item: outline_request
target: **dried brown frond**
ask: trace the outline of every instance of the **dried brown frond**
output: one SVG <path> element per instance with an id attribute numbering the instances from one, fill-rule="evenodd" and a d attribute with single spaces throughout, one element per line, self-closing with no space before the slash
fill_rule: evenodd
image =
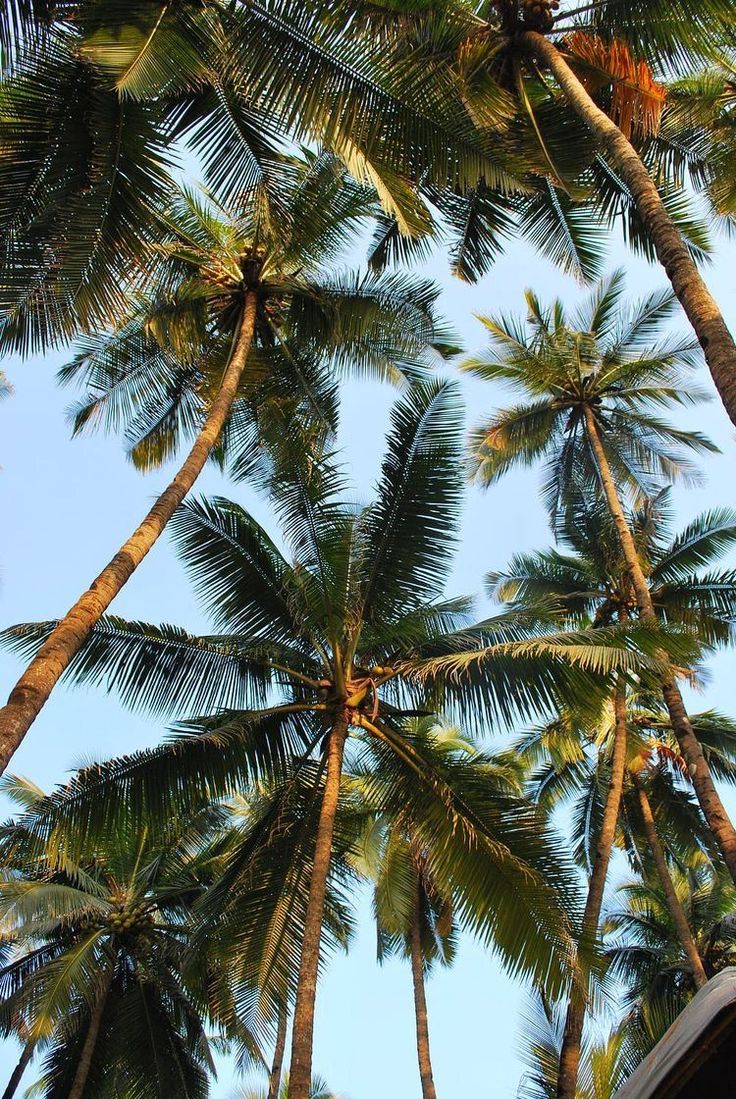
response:
<path id="1" fill-rule="evenodd" d="M 608 114 L 627 138 L 635 134 L 644 137 L 658 132 L 666 96 L 666 87 L 655 80 L 647 63 L 634 58 L 626 44 L 616 39 L 610 45 L 597 36 L 577 31 L 565 37 L 563 44 L 567 53 L 582 63 L 577 74 L 590 93 L 609 92 L 605 106 Z"/>

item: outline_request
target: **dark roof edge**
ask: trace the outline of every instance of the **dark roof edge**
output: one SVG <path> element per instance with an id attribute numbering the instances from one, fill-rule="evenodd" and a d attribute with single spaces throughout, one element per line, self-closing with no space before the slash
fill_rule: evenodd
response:
<path id="1" fill-rule="evenodd" d="M 719 1015 L 730 1006 L 736 1005 L 736 967 L 724 970 L 708 982 L 681 1013 L 659 1042 L 633 1073 L 621 1089 L 616 1092 L 615 1099 L 650 1099 L 656 1092 Z"/>

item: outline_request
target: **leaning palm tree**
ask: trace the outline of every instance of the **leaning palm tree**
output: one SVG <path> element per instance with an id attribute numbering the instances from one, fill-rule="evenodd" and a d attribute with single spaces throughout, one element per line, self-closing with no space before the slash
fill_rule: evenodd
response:
<path id="1" fill-rule="evenodd" d="M 667 480 L 695 476 L 686 452 L 713 451 L 715 447 L 699 433 L 678 430 L 656 415 L 660 406 L 673 403 L 690 404 L 702 395 L 685 381 L 684 371 L 693 364 L 694 345 L 679 338 L 655 338 L 672 300 L 667 295 L 655 294 L 626 314 L 621 307 L 622 277 L 619 271 L 601 285 L 575 316 L 569 317 L 560 301 L 547 310 L 528 292 L 528 324 L 503 318 L 484 320 L 492 336 L 492 352 L 487 357 L 469 362 L 466 368 L 484 378 L 509 382 L 527 401 L 500 412 L 472 433 L 472 453 L 477 480 L 487 485 L 515 466 L 546 462 L 545 498 L 558 522 L 566 501 L 601 495 L 609 511 L 630 578 L 634 605 L 643 622 L 656 623 L 657 612 L 623 502 L 623 493 L 638 499 L 654 493 L 653 477 Z M 674 669 L 662 678 L 662 692 L 681 751 L 691 772 L 699 802 L 736 882 L 736 833 L 713 782 L 706 759 L 689 722 Z"/>
<path id="2" fill-rule="evenodd" d="M 656 132 L 665 97 L 664 87 L 654 79 L 653 72 L 687 71 L 693 62 L 725 49 L 731 17 L 726 0 L 709 0 L 705 4 L 683 3 L 675 9 L 665 0 L 636 6 L 617 0 L 597 0 L 589 4 L 558 7 L 552 0 L 492 0 L 486 20 L 469 28 L 466 50 L 471 50 L 475 69 L 483 64 L 486 80 L 491 76 L 518 96 L 521 107 L 531 116 L 555 177 L 565 173 L 564 125 L 548 126 L 548 103 L 561 95 L 575 119 L 589 132 L 599 153 L 594 165 L 602 188 L 612 194 L 611 177 L 617 177 L 626 187 L 676 294 L 697 335 L 728 414 L 736 423 L 736 345 L 717 303 L 706 286 L 653 177 L 635 146 Z M 560 149 L 559 165 L 554 155 Z"/>
<path id="3" fill-rule="evenodd" d="M 90 339 L 68 373 L 87 382 L 90 392 L 77 416 L 77 424 L 107 419 L 114 426 L 127 426 L 134 440 L 133 456 L 146 468 L 170 456 L 181 438 L 194 435 L 194 442 L 182 466 L 135 531 L 62 620 L 15 687 L 0 714 L 0 770 L 4 768 L 47 699 L 64 668 L 153 545 L 221 440 L 237 448 L 246 467 L 248 451 L 263 437 L 268 418 L 259 418 L 260 406 L 286 399 L 295 391 L 309 410 L 322 405 L 334 383 L 333 368 L 346 367 L 401 378 L 401 361 L 411 366 L 437 336 L 432 315 L 435 293 L 428 284 L 405 276 L 336 276 L 332 271 L 370 212 L 370 199 L 327 155 L 294 160 L 282 158 L 271 166 L 269 177 L 241 195 L 233 213 L 184 193 L 162 219 L 165 238 L 155 250 L 160 259 L 144 295 L 125 322 L 111 333 Z"/>
<path id="4" fill-rule="evenodd" d="M 28 1049 L 42 1042 L 47 1048 L 41 1075 L 42 1094 L 47 1097 L 106 1095 L 115 1081 L 143 1096 L 160 1097 L 184 1090 L 192 1096 L 206 1096 L 212 1064 L 205 1024 L 208 1014 L 207 982 L 191 978 L 185 970 L 186 949 L 191 936 L 190 907 L 205 884 L 192 846 L 198 832 L 172 823 L 168 844 L 151 843 L 144 820 L 118 819 L 114 833 L 98 833 L 81 858 L 70 859 L 63 829 L 41 823 L 43 792 L 17 779 L 8 787 L 22 802 L 26 811 L 3 827 L 1 837 L 4 869 L 0 889 L 0 912 L 15 942 L 14 954 L 2 967 L 3 1012 L 18 1011 L 26 1021 Z"/>
<path id="5" fill-rule="evenodd" d="M 428 691 L 443 697 L 445 708 L 485 721 L 537 711 L 577 692 L 605 691 L 611 674 L 652 665 L 636 645 L 661 643 L 649 633 L 611 630 L 531 636 L 507 615 L 470 625 L 468 599 L 442 599 L 442 581 L 452 553 L 461 492 L 458 395 L 453 383 L 418 388 L 396 405 L 376 499 L 361 509 L 345 499 L 342 477 L 333 459 L 307 452 L 298 430 L 291 453 L 285 442 L 283 466 L 276 467 L 270 490 L 294 558 L 290 562 L 249 514 L 224 499 L 184 505 L 172 525 L 185 561 L 219 629 L 216 634 L 197 638 L 178 628 L 111 619 L 101 622 L 68 670 L 78 681 L 110 683 L 127 703 L 163 712 L 213 714 L 185 727 L 197 733 L 140 757 L 86 772 L 78 786 L 99 791 L 90 811 L 106 817 L 119 797 L 133 798 L 132 812 L 154 805 L 192 807 L 218 789 L 223 793 L 308 759 L 317 770 L 319 811 L 297 979 L 290 1078 L 294 1099 L 306 1099 L 311 1075 L 312 1036 L 326 886 L 330 869 L 346 744 L 357 740 L 389 775 L 394 808 L 414 801 L 421 824 L 419 840 L 436 854 L 432 874 L 454 877 L 459 921 L 484 931 L 513 971 L 534 974 L 554 986 L 563 980 L 569 945 L 553 883 L 566 892 L 545 833 L 518 811 L 493 813 L 477 803 L 483 792 L 470 782 L 459 799 L 404 726 L 405 712 L 425 708 Z M 54 625 L 40 624 L 16 629 L 14 642 L 31 652 Z M 58 811 L 83 821 L 84 807 L 72 797 Z"/>

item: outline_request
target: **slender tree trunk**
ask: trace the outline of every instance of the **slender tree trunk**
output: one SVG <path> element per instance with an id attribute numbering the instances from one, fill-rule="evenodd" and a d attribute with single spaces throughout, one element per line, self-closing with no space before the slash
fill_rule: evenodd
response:
<path id="1" fill-rule="evenodd" d="M 71 1088 L 67 1099 L 81 1099 L 84 1094 L 102 1022 L 113 977 L 114 965 L 110 964 L 105 976 L 98 996 L 92 1009 L 88 1028 Z"/>
<path id="2" fill-rule="evenodd" d="M 32 1059 L 34 1051 L 34 1044 L 28 1041 L 24 1047 L 18 1062 L 10 1078 L 7 1086 L 3 1094 L 2 1099 L 13 1099 L 26 1069 L 30 1063 Z"/>
<path id="3" fill-rule="evenodd" d="M 344 750 L 348 726 L 348 712 L 342 712 L 337 718 L 329 735 L 325 783 L 318 826 L 297 983 L 297 990 L 292 1030 L 292 1043 L 289 1082 L 289 1099 L 308 1099 L 311 1085 L 314 1016 L 322 927 L 327 880 L 330 865 Z"/>
<path id="4" fill-rule="evenodd" d="M 420 885 L 417 881 L 417 898 L 412 917 L 410 932 L 410 947 L 414 997 L 416 1029 L 417 1053 L 423 1099 L 437 1099 L 433 1076 L 430 1053 L 428 1018 L 424 979 L 423 956 L 421 941 L 420 914 Z"/>
<path id="5" fill-rule="evenodd" d="M 578 961 L 566 1017 L 560 1054 L 557 1094 L 558 1099 L 574 1099 L 578 1075 L 587 998 L 587 957 L 594 946 L 597 935 L 606 881 L 620 808 L 626 764 L 627 748 L 627 719 L 625 686 L 619 683 L 614 694 L 615 729 L 610 778 L 582 922 L 579 955 L 583 957 L 582 963 Z"/>
<path id="6" fill-rule="evenodd" d="M 702 748 L 691 725 L 675 676 L 671 673 L 662 680 L 662 693 L 679 747 L 686 762 L 696 795 L 707 822 L 718 843 L 731 876 L 736 884 L 736 832 L 715 786 Z M 605 497 L 618 533 L 624 556 L 636 597 L 641 619 L 655 623 L 657 619 L 649 588 L 641 566 L 636 546 L 623 509 L 592 410 L 588 407 L 585 411 L 587 432 L 596 461 Z"/>
<path id="7" fill-rule="evenodd" d="M 145 518 L 87 590 L 55 627 L 12 690 L 8 702 L 0 711 L 0 775 L 4 770 L 63 673 L 105 611 L 158 539 L 176 509 L 196 481 L 228 418 L 247 359 L 255 328 L 257 298 L 252 290 L 247 296 L 239 332 L 218 393 L 188 456 L 174 478 L 158 499 Z"/>
<path id="8" fill-rule="evenodd" d="M 267 1099 L 278 1099 L 281 1085 L 283 1064 L 287 1033 L 288 1015 L 287 1007 L 282 1007 L 279 1012 L 277 1034 L 271 1071 L 269 1079 L 269 1087 Z"/>
<path id="9" fill-rule="evenodd" d="M 522 36 L 522 43 L 537 60 L 550 69 L 572 108 L 604 148 L 614 168 L 629 190 L 662 265 L 702 347 L 714 381 L 731 421 L 736 424 L 736 344 L 719 308 L 698 270 L 676 225 L 665 208 L 656 186 L 639 155 L 615 123 L 596 105 L 555 44 L 537 32 L 527 31 Z"/>
<path id="10" fill-rule="evenodd" d="M 708 979 L 685 912 L 679 899 L 669 872 L 664 852 L 657 830 L 650 802 L 645 788 L 638 775 L 632 773 L 632 779 L 637 792 L 647 841 L 651 850 L 657 872 L 679 940 L 691 965 L 696 986 L 700 988 L 706 984 Z"/>

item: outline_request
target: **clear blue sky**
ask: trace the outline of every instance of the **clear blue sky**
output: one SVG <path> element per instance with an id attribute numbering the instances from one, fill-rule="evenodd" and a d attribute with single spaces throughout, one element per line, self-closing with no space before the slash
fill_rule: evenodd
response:
<path id="1" fill-rule="evenodd" d="M 17 392 L 0 406 L 0 509 L 3 519 L 0 547 L 0 625 L 55 617 L 64 612 L 134 526 L 167 479 L 168 469 L 143 478 L 126 462 L 118 441 L 97 435 L 70 442 L 64 411 L 73 395 L 56 387 L 55 373 L 65 356 L 50 355 L 27 362 L 3 364 Z M 360 931 L 351 955 L 336 959 L 319 990 L 315 1066 L 344 1099 L 408 1099 L 419 1094 L 413 1039 L 410 974 L 404 965 L 394 961 L 379 970 L 374 961 L 374 939 L 366 897 L 360 899 Z M 440 1099 L 512 1099 L 522 1067 L 516 1050 L 523 991 L 504 976 L 496 962 L 469 940 L 463 942 L 455 968 L 432 977 L 428 992 L 436 1081 Z M 159 724 L 125 712 L 110 695 L 59 688 L 16 756 L 11 768 L 48 788 L 84 760 L 106 757 L 156 742 L 164 732 Z M 447 584 L 450 592 L 480 593 L 485 572 L 503 565 L 514 551 L 546 547 L 550 538 L 536 492 L 536 474 L 516 474 L 485 495 L 469 489 L 457 565 Z M 432 264 L 432 273 L 444 285 L 443 306 L 469 351 L 483 346 L 483 331 L 473 314 L 523 308 L 522 290 L 530 285 L 544 297 L 559 295 L 572 301 L 581 289 L 519 244 L 478 286 L 467 286 L 449 278 L 441 255 Z M 116 614 L 177 623 L 196 630 L 205 626 L 169 542 L 164 536 L 112 607 Z M 366 497 L 378 468 L 391 390 L 370 384 L 349 383 L 345 388 L 340 438 L 357 487 Z M 705 487 L 675 493 L 681 522 L 707 507 L 734 502 L 734 431 L 717 401 L 690 414 L 690 425 L 708 432 L 722 446 L 723 454 L 708 461 Z M 735 284 L 736 244 L 723 243 L 706 277 L 736 330 Z M 694 707 L 716 706 L 735 713 L 733 653 L 714 660 L 712 684 Z M 613 246 L 610 265 L 628 262 L 630 294 L 638 296 L 664 281 L 659 269 L 631 259 L 621 246 Z M 232 488 L 212 469 L 200 481 L 199 492 L 229 494 L 266 520 L 269 508 L 244 487 Z M 465 382 L 471 420 L 491 410 L 500 393 Z M 17 659 L 0 653 L 0 693 L 4 698 L 21 668 Z M 233 1075 L 225 1064 L 213 1095 L 226 1099 L 235 1091 Z M 0 1086 L 4 1085 L 16 1054 L 10 1046 L 0 1052 Z"/>

